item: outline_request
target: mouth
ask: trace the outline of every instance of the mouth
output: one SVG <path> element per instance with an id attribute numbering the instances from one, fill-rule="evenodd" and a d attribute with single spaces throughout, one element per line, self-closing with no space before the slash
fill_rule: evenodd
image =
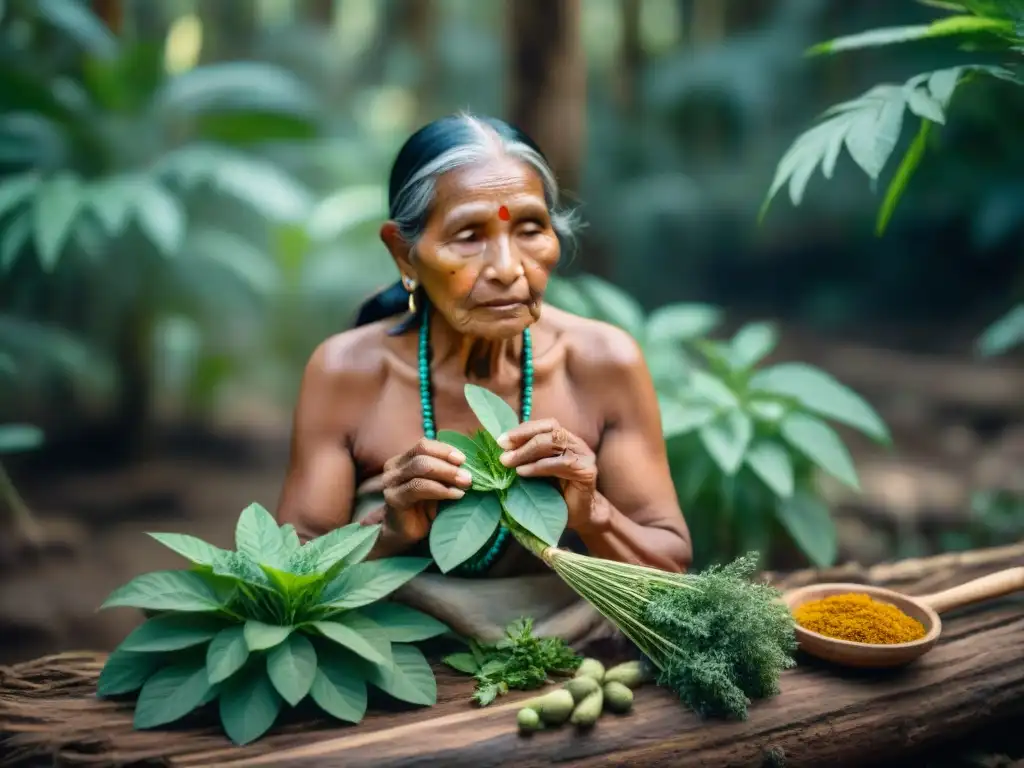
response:
<path id="1" fill-rule="evenodd" d="M 506 310 L 520 307 L 526 304 L 526 300 L 510 299 L 496 299 L 491 301 L 478 303 L 478 306 L 485 308 L 491 309 Z"/>

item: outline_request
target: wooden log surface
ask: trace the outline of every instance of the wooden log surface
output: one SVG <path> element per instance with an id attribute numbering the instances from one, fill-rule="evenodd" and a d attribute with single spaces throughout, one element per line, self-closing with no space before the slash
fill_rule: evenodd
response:
<path id="1" fill-rule="evenodd" d="M 633 713 L 622 717 L 605 714 L 590 733 L 580 734 L 569 726 L 523 738 L 516 733 L 516 703 L 529 694 L 518 694 L 482 710 L 469 705 L 470 682 L 439 668 L 439 703 L 429 710 L 370 714 L 359 726 L 289 724 L 247 748 L 229 747 L 219 729 L 206 725 L 162 734 L 131 731 L 129 706 L 96 700 L 86 693 L 54 700 L 28 718 L 23 708 L 34 697 L 5 683 L 0 669 L 0 766 L 8 749 L 25 757 L 44 743 L 49 754 L 60 753 L 64 764 L 99 765 L 161 759 L 170 765 L 194 768 L 198 766 L 428 766 L 459 767 L 569 765 L 692 766 L 855 766 L 901 759 L 1024 714 L 1024 664 L 1020 663 L 1024 636 L 1024 599 L 1014 595 L 947 615 L 941 640 L 933 651 L 905 670 L 881 672 L 847 672 L 802 658 L 798 667 L 784 675 L 780 696 L 754 705 L 746 722 L 701 721 L 667 693 L 651 685 L 638 691 Z M 912 594 L 928 594 L 1024 561 L 1024 544 L 863 568 L 852 566 L 771 577 L 783 589 L 824 581 L 851 581 L 888 586 Z"/>

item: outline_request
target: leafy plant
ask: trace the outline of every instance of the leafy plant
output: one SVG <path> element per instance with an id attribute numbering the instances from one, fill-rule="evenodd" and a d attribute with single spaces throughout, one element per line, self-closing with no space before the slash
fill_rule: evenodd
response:
<path id="1" fill-rule="evenodd" d="M 446 625 L 411 608 L 381 600 L 429 566 L 429 559 L 402 557 L 364 562 L 379 533 L 379 526 L 348 525 L 302 545 L 292 525 L 281 526 L 257 503 L 244 509 L 236 527 L 236 551 L 220 549 L 192 536 L 168 533 L 150 535 L 193 563 L 192 569 L 145 573 L 113 592 L 102 607 L 133 607 L 145 610 L 149 618 L 122 642 L 109 658 L 99 678 L 98 694 L 107 697 L 139 691 L 133 725 L 141 730 L 166 725 L 217 699 L 223 730 L 237 744 L 252 742 L 271 728 L 285 704 L 293 708 L 308 698 L 334 718 L 357 724 L 366 713 L 368 683 L 402 701 L 427 707 L 436 703 L 436 683 L 429 664 L 414 643 L 448 632 Z"/>
<path id="2" fill-rule="evenodd" d="M 481 644 L 474 640 L 469 640 L 469 651 L 446 656 L 443 661 L 455 670 L 474 676 L 476 680 L 476 689 L 472 699 L 480 706 L 486 706 L 512 689 L 529 690 L 538 688 L 549 682 L 552 675 L 567 675 L 576 669 L 583 660 L 560 638 L 538 638 L 533 635 L 533 619 L 523 618 L 506 627 L 506 636 L 496 644 Z"/>
<path id="3" fill-rule="evenodd" d="M 431 527 L 429 542 L 431 554 L 443 574 L 450 572 L 484 548 L 502 525 L 511 528 L 520 527 L 550 546 L 556 545 L 565 529 L 568 514 L 566 505 L 558 489 L 547 480 L 520 478 L 515 471 L 501 464 L 499 458 L 504 451 L 497 443 L 497 438 L 520 423 L 515 411 L 498 396 L 479 386 L 467 384 L 464 391 L 467 401 L 483 427 L 471 436 L 448 430 L 439 431 L 437 439 L 459 449 L 466 457 L 465 467 L 473 477 L 472 488 L 460 499 L 443 504 Z"/>

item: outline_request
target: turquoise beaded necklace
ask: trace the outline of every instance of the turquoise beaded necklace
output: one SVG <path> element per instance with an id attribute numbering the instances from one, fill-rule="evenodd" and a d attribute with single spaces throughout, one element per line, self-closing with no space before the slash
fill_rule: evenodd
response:
<path id="1" fill-rule="evenodd" d="M 432 390 L 429 366 L 431 357 L 429 339 L 429 313 L 424 309 L 420 326 L 418 356 L 418 366 L 423 432 L 428 439 L 436 439 L 436 427 L 434 419 Z M 457 569 L 457 573 L 468 576 L 478 575 L 487 571 L 504 551 L 509 542 L 510 532 L 504 525 L 500 525 L 489 545 L 476 554 Z M 531 334 L 529 328 L 523 330 L 522 366 L 521 371 L 521 422 L 529 421 L 531 413 L 534 375 Z"/>

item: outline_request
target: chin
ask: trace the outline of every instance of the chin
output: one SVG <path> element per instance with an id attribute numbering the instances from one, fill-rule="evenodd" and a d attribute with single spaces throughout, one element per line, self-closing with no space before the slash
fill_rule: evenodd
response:
<path id="1" fill-rule="evenodd" d="M 466 329 L 468 334 L 480 338 L 496 340 L 506 340 L 521 335 L 525 329 L 532 325 L 534 321 L 531 315 L 525 310 L 516 316 L 504 318 L 489 318 L 485 320 L 481 319 L 473 323 Z"/>

